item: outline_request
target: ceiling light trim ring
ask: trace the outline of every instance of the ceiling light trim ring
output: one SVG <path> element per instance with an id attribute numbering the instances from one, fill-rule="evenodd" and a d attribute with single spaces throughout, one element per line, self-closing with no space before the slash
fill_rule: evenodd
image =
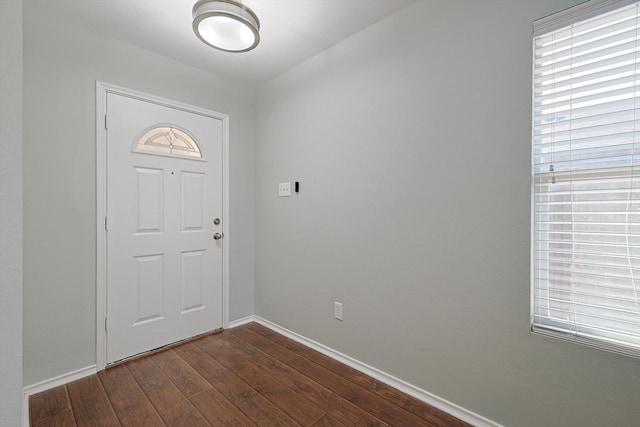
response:
<path id="1" fill-rule="evenodd" d="M 253 49 L 260 43 L 260 36 L 259 32 L 260 26 L 260 22 L 256 14 L 249 8 L 241 3 L 231 0 L 200 0 L 194 4 L 192 13 L 193 15 L 193 31 L 200 40 L 207 45 L 219 50 L 229 52 L 245 52 Z M 206 40 L 199 32 L 199 24 L 208 17 L 223 16 L 237 21 L 248 27 L 252 32 L 254 36 L 254 43 L 245 49 L 237 50 L 225 49 L 215 45 Z"/>

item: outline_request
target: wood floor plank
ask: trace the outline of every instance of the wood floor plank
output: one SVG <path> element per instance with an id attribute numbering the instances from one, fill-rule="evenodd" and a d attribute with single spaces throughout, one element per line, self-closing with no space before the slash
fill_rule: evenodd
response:
<path id="1" fill-rule="evenodd" d="M 275 332 L 261 325 L 259 325 L 254 322 L 243 326 L 250 328 L 254 331 L 285 348 L 318 364 L 327 368 L 331 368 L 340 362 L 289 338 Z"/>
<path id="2" fill-rule="evenodd" d="M 225 367 L 243 380 L 254 389 L 262 394 L 269 392 L 279 392 L 287 390 L 287 386 L 268 373 L 245 358 L 237 356 L 238 354 L 221 343 L 217 340 L 210 340 L 204 339 L 197 342 L 198 347 Z"/>
<path id="3" fill-rule="evenodd" d="M 287 349 L 294 352 L 304 351 L 307 347 L 300 343 L 294 340 L 288 338 L 264 326 L 254 322 L 243 325 L 243 326 L 265 337 Z"/>
<path id="4" fill-rule="evenodd" d="M 98 374 L 107 395 L 123 427 L 145 427 L 162 426 L 164 423 L 147 397 L 137 383 L 125 365 L 121 365 L 102 371 Z"/>
<path id="5" fill-rule="evenodd" d="M 325 412 L 312 404 L 304 397 L 292 390 L 287 389 L 279 392 L 268 392 L 263 396 L 294 420 L 304 426 L 310 426 L 324 416 Z"/>
<path id="6" fill-rule="evenodd" d="M 67 388 L 77 427 L 112 427 L 121 425 L 109 401 L 105 391 L 96 374 L 67 384 Z"/>
<path id="7" fill-rule="evenodd" d="M 378 395 L 434 425 L 440 427 L 471 427 L 470 425 L 456 418 L 449 414 L 423 402 L 369 376 L 355 369 L 343 364 L 340 364 L 331 369 L 338 375 Z"/>
<path id="8" fill-rule="evenodd" d="M 31 424 L 34 424 L 63 412 L 67 411 L 71 409 L 71 405 L 66 387 L 63 385 L 29 397 L 29 414 Z"/>
<path id="9" fill-rule="evenodd" d="M 187 363 L 172 350 L 169 350 L 152 355 L 151 358 L 164 372 L 178 388 L 187 398 L 212 388 L 212 385 L 208 382 Z"/>
<path id="10" fill-rule="evenodd" d="M 315 395 L 320 400 L 328 397 L 331 393 L 330 391 L 316 382 L 301 374 L 297 371 L 284 363 L 253 347 L 231 335 L 223 335 L 220 343 L 230 349 L 236 357 L 246 358 L 280 380 L 289 387 L 304 393 Z"/>
<path id="11" fill-rule="evenodd" d="M 174 348 L 174 351 L 184 360 L 203 376 L 203 378 L 235 404 L 258 393 L 237 376 L 233 374 L 218 362 L 203 351 L 193 343 L 190 343 Z"/>
<path id="12" fill-rule="evenodd" d="M 168 427 L 211 427 L 210 423 L 206 421 L 191 402 L 187 400 L 174 383 L 170 382 L 166 384 L 151 390 L 147 393 L 148 397 L 157 411 L 165 422 Z"/>
<path id="13" fill-rule="evenodd" d="M 285 362 L 294 358 L 298 355 L 297 354 L 275 343 L 271 340 L 248 328 L 244 327 L 238 327 L 228 331 L 230 332 L 266 353 L 277 359 Z"/>
<path id="14" fill-rule="evenodd" d="M 334 418 L 328 415 L 326 415 L 314 423 L 311 427 L 346 427 L 345 425 Z"/>
<path id="15" fill-rule="evenodd" d="M 318 365 L 304 357 L 300 357 L 287 362 L 289 365 L 323 385 L 334 392 L 385 422 L 391 425 L 404 426 L 428 426 L 432 425 L 403 409 L 339 376 L 328 369 Z"/>
<path id="16" fill-rule="evenodd" d="M 254 426 L 255 424 L 215 388 L 210 389 L 192 397 L 191 402 L 209 422 L 213 426 L 222 426 L 237 427 Z"/>
<path id="17" fill-rule="evenodd" d="M 34 427 L 76 427 L 76 425 L 72 410 L 68 408 L 68 410 L 58 413 L 48 418 L 44 419 L 37 423 L 31 425 Z"/>
<path id="18" fill-rule="evenodd" d="M 385 423 L 343 398 L 335 394 L 323 386 L 285 364 L 249 345 L 235 336 L 228 334 L 222 334 L 218 339 L 223 343 L 236 351 L 238 357 L 249 357 L 252 362 L 257 364 L 289 386 L 292 390 L 304 397 L 318 408 L 349 426 L 383 426 Z"/>
<path id="19" fill-rule="evenodd" d="M 302 396 L 289 389 L 287 385 L 274 376 L 270 374 L 247 358 L 229 348 L 219 339 L 203 339 L 198 342 L 198 346 L 204 351 L 237 375 L 293 419 L 299 423 L 306 426 L 312 424 L 326 413 L 319 409 Z"/>
<path id="20" fill-rule="evenodd" d="M 168 378 L 164 373 L 156 364 L 151 357 L 146 357 L 142 358 L 139 358 L 126 363 L 128 369 L 139 385 L 142 390 L 146 393 L 155 388 L 166 385 L 172 381 Z"/>
<path id="21" fill-rule="evenodd" d="M 241 402 L 237 405 L 240 410 L 258 426 L 281 426 L 285 427 L 290 426 L 299 426 L 299 424 L 284 413 L 260 394 L 257 394 Z"/>
<path id="22" fill-rule="evenodd" d="M 336 360 L 308 347 L 298 352 L 297 353 L 301 356 L 315 363 L 328 369 L 330 369 L 340 363 L 340 362 Z"/>
<path id="23" fill-rule="evenodd" d="M 292 388 L 307 391 L 313 391 L 321 398 L 326 398 L 330 393 L 327 389 L 316 382 L 301 374 L 297 371 L 286 364 L 261 351 L 233 335 L 229 334 L 227 335 L 222 335 L 219 343 L 231 350 L 235 356 L 246 358 L 280 380 L 288 386 Z"/>
<path id="24" fill-rule="evenodd" d="M 344 423 L 346 425 L 352 427 L 357 427 L 364 426 L 371 427 L 375 426 L 377 427 L 388 426 L 388 424 L 344 398 L 332 392 L 324 404 L 318 403 L 323 410 L 329 415 Z"/>
<path id="25" fill-rule="evenodd" d="M 276 332 L 273 331 L 273 330 L 259 323 L 255 322 L 250 322 L 243 325 L 242 326 L 246 328 L 250 329 L 255 332 L 264 336 L 268 336 Z"/>

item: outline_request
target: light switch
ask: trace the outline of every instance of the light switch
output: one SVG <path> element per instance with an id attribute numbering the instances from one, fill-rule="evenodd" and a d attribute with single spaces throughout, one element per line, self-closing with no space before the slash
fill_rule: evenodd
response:
<path id="1" fill-rule="evenodd" d="M 283 183 L 279 183 L 278 193 L 279 197 L 287 197 L 291 196 L 291 184 L 290 182 L 287 182 Z"/>

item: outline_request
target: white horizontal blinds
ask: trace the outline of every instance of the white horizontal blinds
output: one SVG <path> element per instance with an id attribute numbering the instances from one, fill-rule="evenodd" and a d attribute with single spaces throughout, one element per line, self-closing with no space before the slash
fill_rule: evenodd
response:
<path id="1" fill-rule="evenodd" d="M 619 351 L 640 354 L 640 73 L 639 8 L 638 3 L 534 37 L 534 58 L 533 177 L 534 193 L 532 322 L 534 330 L 554 331 Z"/>

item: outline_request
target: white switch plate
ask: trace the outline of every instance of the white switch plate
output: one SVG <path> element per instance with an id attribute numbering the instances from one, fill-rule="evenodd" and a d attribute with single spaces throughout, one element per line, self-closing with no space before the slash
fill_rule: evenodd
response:
<path id="1" fill-rule="evenodd" d="M 287 197 L 291 196 L 291 184 L 290 182 L 287 182 L 283 183 L 279 183 L 278 194 L 279 197 Z"/>
<path id="2" fill-rule="evenodd" d="M 343 304 L 339 302 L 334 302 L 334 317 L 337 319 L 342 321 L 343 319 Z"/>

